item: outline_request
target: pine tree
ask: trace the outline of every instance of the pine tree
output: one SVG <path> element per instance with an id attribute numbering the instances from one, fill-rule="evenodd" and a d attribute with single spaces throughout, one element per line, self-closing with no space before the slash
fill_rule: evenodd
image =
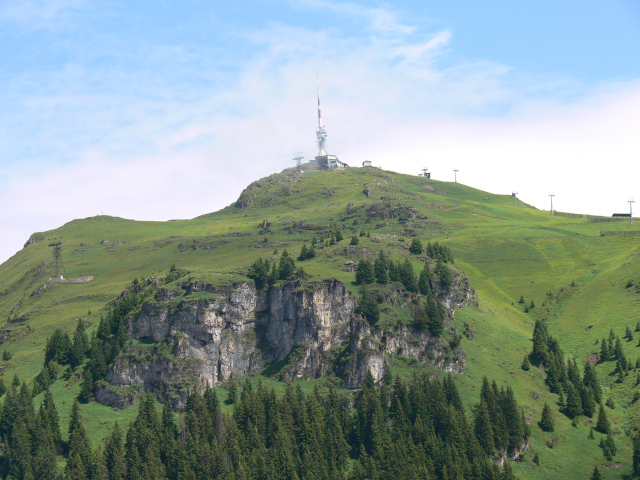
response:
<path id="1" fill-rule="evenodd" d="M 110 480 L 123 480 L 125 475 L 125 465 L 123 449 L 123 436 L 117 421 L 112 432 L 106 441 L 105 458 Z"/>
<path id="2" fill-rule="evenodd" d="M 392 260 L 390 260 L 389 263 L 388 268 L 389 276 L 389 280 L 393 282 L 397 282 L 400 281 L 400 275 L 398 269 L 398 265 Z"/>
<path id="3" fill-rule="evenodd" d="M 376 279 L 375 272 L 373 266 L 369 260 L 359 260 L 356 270 L 356 284 L 361 285 L 365 285 L 374 283 Z"/>
<path id="4" fill-rule="evenodd" d="M 541 419 L 539 423 L 540 428 L 544 431 L 550 432 L 554 432 L 554 423 L 553 415 L 549 406 L 545 401 L 542 412 Z"/>
<path id="5" fill-rule="evenodd" d="M 94 394 L 94 384 L 92 372 L 90 368 L 85 368 L 84 378 L 80 393 L 78 396 L 78 400 L 82 403 L 86 403 L 90 402 L 93 398 Z"/>
<path id="6" fill-rule="evenodd" d="M 412 264 L 407 257 L 402 265 L 401 272 L 401 281 L 405 287 L 409 292 L 418 292 L 418 284 L 416 276 Z"/>
<path id="7" fill-rule="evenodd" d="M 306 243 L 304 243 L 301 249 L 301 251 L 298 258 L 299 261 L 303 261 L 307 259 L 308 257 L 308 252 L 307 248 Z"/>
<path id="8" fill-rule="evenodd" d="M 453 284 L 454 279 L 450 269 L 446 265 L 445 263 L 438 259 L 436 263 L 435 272 L 441 283 L 444 288 L 447 289 Z"/>
<path id="9" fill-rule="evenodd" d="M 292 259 L 285 248 L 282 254 L 279 261 L 278 268 L 278 278 L 281 280 L 285 280 L 289 278 L 293 275 L 295 270 L 295 266 L 293 258 Z"/>
<path id="10" fill-rule="evenodd" d="M 605 361 L 609 359 L 610 357 L 610 352 L 609 350 L 607 341 L 603 338 L 601 342 L 600 361 Z"/>
<path id="11" fill-rule="evenodd" d="M 316 257 L 316 250 L 315 245 L 316 244 L 312 243 L 311 244 L 307 251 L 307 259 L 311 259 Z"/>
<path id="12" fill-rule="evenodd" d="M 604 433 L 610 432 L 610 424 L 607 417 L 605 410 L 601 403 L 599 407 L 598 418 L 596 428 L 599 432 Z"/>
<path id="13" fill-rule="evenodd" d="M 603 477 L 602 476 L 598 469 L 597 465 L 596 465 L 591 475 L 591 480 L 602 480 Z"/>
<path id="14" fill-rule="evenodd" d="M 477 438 L 486 454 L 490 456 L 494 452 L 495 448 L 493 440 L 494 436 L 489 413 L 489 409 L 484 399 L 482 399 L 478 411 L 476 415 L 474 428 Z"/>
<path id="15" fill-rule="evenodd" d="M 573 384 L 569 383 L 567 391 L 566 406 L 566 413 L 568 417 L 572 419 L 578 416 L 582 415 L 582 399 L 577 389 Z"/>
<path id="16" fill-rule="evenodd" d="M 375 259 L 374 266 L 375 278 L 377 283 L 383 285 L 387 284 L 389 280 L 388 276 L 387 267 L 383 256 L 382 255 Z"/>
<path id="17" fill-rule="evenodd" d="M 636 477 L 640 477 L 640 436 L 636 435 L 633 440 L 633 454 L 632 456 L 633 474 Z"/>
<path id="18" fill-rule="evenodd" d="M 65 474 L 70 478 L 79 479 L 89 478 L 89 471 L 91 463 L 91 452 L 88 439 L 83 426 L 78 402 L 75 400 L 73 404 L 69 424 L 69 456 L 65 470 Z"/>
<path id="19" fill-rule="evenodd" d="M 530 369 L 530 364 L 529 360 L 528 355 L 525 355 L 523 360 L 521 368 L 525 371 L 529 371 Z"/>
<path id="20" fill-rule="evenodd" d="M 428 295 L 431 291 L 430 281 L 431 275 L 429 264 L 426 262 L 420 274 L 418 284 L 418 288 L 420 293 L 424 295 Z"/>
<path id="21" fill-rule="evenodd" d="M 351 238 L 350 245 L 353 246 L 357 246 L 359 243 L 359 238 L 355 235 L 354 234 Z"/>
<path id="22" fill-rule="evenodd" d="M 422 244 L 418 238 L 414 238 L 411 244 L 409 249 L 410 253 L 417 255 L 421 254 L 423 252 L 423 248 Z"/>

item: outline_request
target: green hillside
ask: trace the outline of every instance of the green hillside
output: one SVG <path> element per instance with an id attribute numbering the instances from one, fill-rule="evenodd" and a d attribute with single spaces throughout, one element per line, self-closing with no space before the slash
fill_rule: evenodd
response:
<path id="1" fill-rule="evenodd" d="M 2 362 L 2 377 L 8 386 L 15 375 L 30 384 L 43 367 L 45 343 L 57 327 L 72 335 L 80 318 L 89 323 L 88 333 L 94 331 L 108 307 L 135 278 L 164 277 L 173 264 L 194 280 L 225 286 L 245 279 L 250 263 L 286 249 L 296 258 L 305 242 L 309 246 L 313 237 L 340 228 L 344 241 L 317 251 L 317 257 L 299 263 L 311 280 L 337 278 L 358 296 L 353 273 L 345 269 L 345 249 L 352 235 L 359 236 L 359 246 L 376 252 L 383 248 L 403 253 L 414 238 L 447 246 L 453 252 L 456 267 L 467 275 L 478 296 L 479 306 L 456 311 L 454 320 L 463 336 L 467 372 L 455 377 L 467 412 L 477 403 L 482 378 L 495 379 L 499 386 L 510 385 L 531 426 L 531 447 L 523 462 L 514 462 L 513 470 L 521 478 L 588 478 L 596 464 L 605 478 L 630 478 L 632 467 L 632 439 L 640 428 L 636 392 L 640 392 L 635 365 L 640 353 L 636 325 L 640 320 L 640 236 L 600 236 L 602 230 L 636 231 L 637 227 L 624 222 L 592 224 L 589 219 L 554 216 L 520 202 L 515 208 L 512 196 L 484 192 L 465 186 L 365 167 L 334 171 L 287 171 L 253 182 L 235 203 L 218 212 L 188 220 L 141 222 L 105 216 L 74 220 L 53 231 L 33 234 L 31 243 L 0 266 L 0 308 L 2 348 L 12 355 Z M 580 416 L 573 422 L 557 408 L 558 395 L 547 390 L 545 371 L 534 366 L 526 372 L 520 366 L 531 350 L 535 320 L 544 320 L 566 357 L 576 360 L 581 372 L 587 357 L 600 352 L 600 343 L 613 330 L 633 368 L 621 379 L 615 372 L 616 360 L 599 362 L 596 369 L 603 391 L 603 403 L 611 398 L 616 408 L 605 407 L 619 452 L 609 462 L 598 445 L 602 434 L 587 438 L 598 417 Z M 92 402 L 81 407 L 92 444 L 100 442 L 116 421 L 125 426 L 137 415 L 137 406 L 118 410 Z M 65 430 L 73 403 L 81 388 L 80 368 L 55 382 L 51 388 Z M 52 250 L 49 239 L 62 237 L 65 279 L 94 278 L 86 283 L 49 282 Z M 552 407 L 557 422 L 554 434 L 543 432 L 538 426 L 544 402 Z M 397 358 L 391 371 L 407 378 L 423 368 Z M 269 385 L 284 390 L 279 381 L 267 378 Z M 322 381 L 305 382 L 307 392 Z M 622 339 L 628 326 L 634 339 Z M 216 388 L 223 400 L 228 391 Z M 539 466 L 532 461 L 535 451 L 539 457 Z"/>

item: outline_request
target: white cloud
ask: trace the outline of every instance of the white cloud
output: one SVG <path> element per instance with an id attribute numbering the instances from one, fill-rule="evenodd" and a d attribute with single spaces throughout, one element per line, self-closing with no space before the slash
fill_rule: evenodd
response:
<path id="1" fill-rule="evenodd" d="M 602 85 L 590 92 L 574 80 L 559 78 L 531 78 L 504 65 L 487 62 L 452 64 L 446 61 L 450 31 L 422 35 L 413 27 L 403 25 L 392 11 L 314 1 L 313 6 L 365 18 L 376 35 L 361 37 L 280 25 L 244 34 L 258 48 L 237 77 L 226 74 L 224 85 L 208 86 L 196 52 L 193 65 L 184 61 L 175 84 L 158 79 L 157 69 L 169 71 L 171 56 L 156 55 L 154 62 L 130 71 L 119 69 L 96 71 L 79 67 L 51 79 L 44 90 L 27 97 L 16 94 L 22 110 L 0 121 L 0 131 L 17 142 L 34 142 L 38 168 L 15 164 L 1 168 L 0 204 L 12 206 L 0 211 L 0 261 L 19 249 L 33 231 L 49 230 L 70 220 L 102 213 L 137 219 L 191 218 L 229 205 L 250 181 L 292 165 L 291 153 L 302 150 L 307 157 L 315 155 L 315 73 L 320 70 L 324 119 L 329 133 L 329 149 L 354 166 L 368 158 L 383 167 L 412 174 L 428 166 L 438 179 L 453 180 L 452 169 L 458 166 L 460 182 L 503 194 L 517 188 L 522 199 L 545 209 L 549 191 L 555 191 L 557 209 L 605 214 L 624 209 L 627 195 L 640 197 L 634 179 L 639 176 L 640 83 Z M 570 103 L 556 92 L 574 90 Z M 26 126 L 21 131 L 7 125 L 12 122 Z M 182 78 L 195 80 L 187 85 L 179 82 Z"/>

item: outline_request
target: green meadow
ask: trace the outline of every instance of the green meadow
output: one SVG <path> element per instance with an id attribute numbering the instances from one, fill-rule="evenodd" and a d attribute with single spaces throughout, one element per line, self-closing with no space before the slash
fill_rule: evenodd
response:
<path id="1" fill-rule="evenodd" d="M 638 227 L 625 222 L 591 223 L 590 219 L 561 217 L 533 208 L 519 199 L 517 208 L 511 195 L 488 193 L 460 184 L 432 180 L 367 167 L 325 172 L 288 170 L 256 181 L 242 194 L 250 206 L 231 205 L 219 211 L 190 220 L 143 222 L 105 216 L 74 220 L 55 230 L 33 234 L 36 242 L 23 249 L 0 266 L 0 314 L 3 346 L 13 357 L 2 363 L 2 377 L 7 384 L 16 376 L 30 383 L 43 366 L 45 341 L 57 327 L 72 333 L 79 319 L 89 322 L 89 334 L 97 325 L 101 314 L 133 279 L 165 275 L 171 265 L 188 272 L 188 278 L 224 285 L 245 280 L 248 264 L 286 249 L 297 258 L 303 243 L 309 244 L 314 236 L 340 227 L 345 240 L 319 250 L 316 258 L 299 263 L 312 280 L 338 278 L 357 294 L 354 278 L 344 264 L 365 252 L 388 251 L 394 259 L 406 251 L 413 237 L 449 246 L 455 258 L 455 266 L 467 275 L 478 296 L 479 306 L 455 311 L 454 321 L 462 333 L 465 323 L 473 330 L 472 338 L 463 337 L 467 371 L 456 379 L 468 411 L 476 404 L 483 375 L 502 385 L 511 385 L 531 427 L 531 447 L 523 462 L 514 462 L 514 472 L 521 478 L 587 478 L 597 463 L 605 478 L 631 478 L 631 440 L 640 428 L 640 415 L 633 395 L 637 390 L 635 369 L 618 384 L 614 361 L 600 362 L 596 370 L 604 391 L 603 399 L 612 398 L 615 408 L 606 407 L 619 451 L 612 461 L 606 461 L 598 445 L 601 434 L 586 438 L 596 418 L 580 417 L 575 426 L 557 407 L 558 396 L 547 389 L 544 370 L 534 367 L 525 372 L 521 367 L 524 356 L 530 352 L 534 321 L 546 320 L 550 334 L 557 339 L 567 358 L 575 358 L 580 368 L 589 356 L 600 352 L 600 341 L 612 331 L 622 339 L 627 326 L 633 331 L 634 341 L 623 340 L 624 353 L 634 366 L 640 352 L 635 324 L 640 320 L 640 236 L 600 236 L 601 230 L 636 231 Z M 138 413 L 135 406 L 119 411 L 93 402 L 81 408 L 93 445 L 102 440 L 115 421 L 125 425 Z M 65 372 L 51 388 L 65 428 L 73 401 L 80 389 L 80 368 Z M 89 283 L 49 283 L 52 251 L 48 238 L 63 238 L 63 257 L 67 279 L 93 276 Z M 391 360 L 393 372 L 409 378 L 414 373 L 435 370 L 399 358 Z M 537 426 L 545 401 L 554 409 L 557 430 L 551 435 Z M 281 391 L 285 386 L 267 374 L 254 374 L 251 382 L 263 381 Z M 371 235 L 360 237 L 356 257 L 350 256 L 349 239 L 363 230 Z M 304 383 L 305 390 L 324 385 L 326 378 Z M 532 462 L 534 451 L 539 454 L 539 466 Z M 221 400 L 227 397 L 226 390 L 219 388 Z M 33 292 L 48 283 L 42 294 Z"/>

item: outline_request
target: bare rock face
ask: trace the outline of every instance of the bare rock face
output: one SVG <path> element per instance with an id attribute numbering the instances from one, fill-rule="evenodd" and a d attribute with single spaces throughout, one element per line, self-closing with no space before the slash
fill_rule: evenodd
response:
<path id="1" fill-rule="evenodd" d="M 373 327 L 356 314 L 357 301 L 342 283 L 335 279 L 306 283 L 295 281 L 264 291 L 257 291 L 252 283 L 242 282 L 226 288 L 195 282 L 182 284 L 182 291 L 158 289 L 154 299 L 143 304 L 139 312 L 128 320 L 128 336 L 135 340 L 126 346 L 110 368 L 104 381 L 96 383 L 96 398 L 102 403 L 122 407 L 132 404 L 141 392 L 152 391 L 162 401 L 169 400 L 176 409 L 183 407 L 189 390 L 230 380 L 272 366 L 281 379 L 286 381 L 317 378 L 330 371 L 341 377 L 346 388 L 359 388 L 369 370 L 377 382 L 382 378 L 386 356 L 399 354 L 414 358 L 422 363 L 430 362 L 445 370 L 461 373 L 464 368 L 464 355 L 460 349 L 453 357 L 447 343 L 412 325 L 401 325 L 391 332 Z M 454 307 L 475 296 L 471 290 L 468 294 L 457 294 L 447 301 Z"/>

